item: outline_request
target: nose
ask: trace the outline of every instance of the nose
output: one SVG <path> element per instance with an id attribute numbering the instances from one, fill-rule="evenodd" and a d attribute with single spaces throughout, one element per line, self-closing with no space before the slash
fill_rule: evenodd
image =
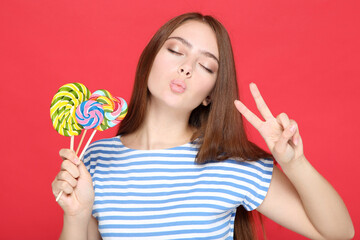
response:
<path id="1" fill-rule="evenodd" d="M 181 66 L 180 66 L 178 71 L 180 75 L 185 75 L 187 77 L 191 77 L 192 73 L 192 67 L 190 65 L 186 64 L 185 64 Z"/>

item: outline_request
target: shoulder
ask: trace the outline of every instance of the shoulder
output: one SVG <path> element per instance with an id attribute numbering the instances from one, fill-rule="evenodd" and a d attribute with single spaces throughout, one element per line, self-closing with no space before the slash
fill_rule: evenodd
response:
<path id="1" fill-rule="evenodd" d="M 113 151 L 115 148 L 119 148 L 122 145 L 119 139 L 119 136 L 115 136 L 117 137 L 106 138 L 95 141 L 89 145 L 85 152 L 84 156 L 84 160 L 91 158 L 91 155 L 101 153 L 105 153 Z"/>
<path id="2" fill-rule="evenodd" d="M 262 202 L 266 195 L 272 178 L 274 163 L 273 159 L 259 159 L 251 161 L 246 161 L 239 158 L 231 158 L 218 162 L 212 162 L 207 164 L 209 169 L 217 176 L 223 177 L 222 182 L 226 182 L 240 197 L 238 203 L 244 206 L 245 209 L 249 211 L 256 209 Z"/>
<path id="3" fill-rule="evenodd" d="M 120 136 L 116 136 L 114 137 L 101 139 L 96 141 L 92 142 L 86 150 L 86 154 L 87 154 L 93 151 L 104 149 L 106 150 L 106 148 L 112 148 L 120 146 L 121 144 L 119 137 Z"/>
<path id="4" fill-rule="evenodd" d="M 121 147 L 121 143 L 118 136 L 115 137 L 102 139 L 92 142 L 86 150 L 84 156 L 83 161 L 85 165 L 90 172 L 91 173 L 93 173 L 94 169 L 97 164 L 98 160 L 102 160 L 106 159 L 110 156 L 118 151 L 119 147 Z"/>
<path id="5" fill-rule="evenodd" d="M 120 144 L 121 143 L 120 140 L 119 136 L 116 136 L 114 137 L 101 139 L 93 142 L 89 145 L 88 149 L 90 149 L 94 147 L 101 146 L 107 146 L 115 144 L 116 146 L 116 144 Z"/>
<path id="6" fill-rule="evenodd" d="M 245 161 L 241 159 L 227 159 L 219 162 L 212 162 L 206 164 L 208 169 L 213 169 L 217 171 L 221 171 L 223 173 L 228 177 L 240 180 L 240 181 L 246 183 L 251 188 L 253 187 L 258 188 L 258 187 L 266 191 L 271 181 L 274 167 L 274 163 L 273 159 L 260 159 L 252 161 Z"/>
<path id="7" fill-rule="evenodd" d="M 243 177 L 246 187 L 247 185 L 247 190 L 244 198 L 242 204 L 246 210 L 251 211 L 257 208 L 262 203 L 266 196 L 269 189 L 273 174 L 274 166 L 274 159 L 258 159 L 253 161 L 241 161 L 238 164 L 242 166 L 242 170 L 238 173 Z"/>
<path id="8" fill-rule="evenodd" d="M 251 172 L 257 174 L 261 176 L 266 175 L 272 175 L 272 173 L 274 165 L 274 160 L 272 159 L 265 159 L 263 158 L 255 160 L 249 161 L 244 160 L 240 158 L 231 158 L 223 161 L 224 163 L 225 164 L 236 168 L 242 171 L 246 171 Z"/>

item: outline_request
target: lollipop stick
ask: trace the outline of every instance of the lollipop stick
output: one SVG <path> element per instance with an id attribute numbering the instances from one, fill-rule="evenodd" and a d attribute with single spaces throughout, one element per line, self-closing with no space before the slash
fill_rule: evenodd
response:
<path id="1" fill-rule="evenodd" d="M 74 137 L 72 134 L 70 141 L 70 150 L 74 150 Z M 56 199 L 56 202 L 58 202 L 63 193 L 63 189 L 59 194 Z"/>
<path id="2" fill-rule="evenodd" d="M 70 142 L 70 149 L 73 150 L 74 148 L 74 137 L 72 134 Z"/>
<path id="3" fill-rule="evenodd" d="M 77 149 L 76 152 L 76 154 L 77 156 L 79 151 L 85 136 L 87 132 L 87 130 L 86 128 L 83 134 Z"/>
<path id="4" fill-rule="evenodd" d="M 58 202 L 63 193 L 63 189 L 59 194 L 56 199 L 56 202 Z"/>
<path id="5" fill-rule="evenodd" d="M 87 148 L 95 134 L 97 130 L 94 130 L 92 133 L 92 134 L 88 140 L 83 150 L 82 151 L 82 152 L 79 158 L 81 160 Z"/>

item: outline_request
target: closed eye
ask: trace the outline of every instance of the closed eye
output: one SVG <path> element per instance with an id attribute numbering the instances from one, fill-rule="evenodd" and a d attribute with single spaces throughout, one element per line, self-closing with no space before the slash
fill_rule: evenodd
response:
<path id="1" fill-rule="evenodd" d="M 182 55 L 182 54 L 173 50 L 169 48 L 167 50 L 172 53 L 176 55 Z"/>
<path id="2" fill-rule="evenodd" d="M 213 72 L 211 69 L 207 68 L 201 64 L 200 64 L 206 71 L 212 74 Z"/>

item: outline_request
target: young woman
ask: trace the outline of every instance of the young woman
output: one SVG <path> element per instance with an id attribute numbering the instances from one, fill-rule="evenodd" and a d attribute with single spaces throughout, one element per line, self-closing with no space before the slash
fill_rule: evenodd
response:
<path id="1" fill-rule="evenodd" d="M 286 228 L 313 239 L 351 239 L 354 235 L 354 229 L 348 212 L 341 198 L 327 181 L 310 165 L 303 153 L 303 144 L 297 124 L 284 113 L 274 117 L 262 98 L 256 84 L 250 84 L 250 90 L 264 121 L 261 120 L 239 101 L 235 67 L 230 40 L 224 27 L 214 18 L 196 13 L 187 13 L 172 19 L 159 29 L 144 50 L 139 60 L 133 92 L 127 116 L 122 122 L 116 137 L 95 142 L 89 148 L 82 163 L 70 149 L 61 149 L 60 155 L 64 161 L 52 185 L 55 197 L 62 191 L 66 192 L 58 201 L 64 212 L 64 225 L 60 239 L 250 239 L 254 239 L 250 211 L 255 209 Z M 246 139 L 241 114 L 261 133 L 270 151 L 270 155 Z M 274 159 L 280 164 L 282 171 L 272 164 Z"/>

